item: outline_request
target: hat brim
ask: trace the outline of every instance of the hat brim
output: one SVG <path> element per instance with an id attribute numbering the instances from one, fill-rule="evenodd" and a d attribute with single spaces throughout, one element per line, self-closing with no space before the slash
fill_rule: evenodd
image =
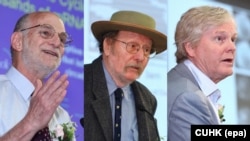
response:
<path id="1" fill-rule="evenodd" d="M 156 50 L 156 54 L 158 54 L 167 49 L 167 37 L 163 34 L 155 30 L 153 30 L 149 28 L 145 28 L 134 24 L 117 22 L 109 21 L 96 21 L 98 22 L 94 22 L 91 27 L 92 31 L 93 34 L 98 41 L 102 41 L 103 35 L 108 32 L 113 31 L 121 30 L 134 32 L 139 33 L 148 37 L 152 40 L 153 44 L 153 48 L 154 46 Z"/>

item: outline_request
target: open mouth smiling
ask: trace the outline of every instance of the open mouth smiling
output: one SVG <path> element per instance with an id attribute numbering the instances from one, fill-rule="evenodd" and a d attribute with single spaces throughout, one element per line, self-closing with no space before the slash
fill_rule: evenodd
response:
<path id="1" fill-rule="evenodd" d="M 44 53 L 57 57 L 59 57 L 59 54 L 55 52 L 48 50 L 43 50 Z"/>

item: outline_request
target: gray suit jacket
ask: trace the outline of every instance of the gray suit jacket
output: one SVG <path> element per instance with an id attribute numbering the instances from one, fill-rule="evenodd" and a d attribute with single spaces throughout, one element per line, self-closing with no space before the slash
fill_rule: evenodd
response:
<path id="1" fill-rule="evenodd" d="M 109 96 L 103 68 L 102 65 L 102 56 L 94 60 L 92 64 L 84 65 L 84 135 L 85 141 L 113 141 L 113 130 L 112 119 Z M 134 94 L 136 110 L 137 119 L 138 125 L 139 141 L 156 141 L 158 137 L 158 132 L 155 120 L 153 116 L 155 112 L 157 104 L 156 99 L 146 87 L 136 81 L 130 84 Z"/>
<path id="2" fill-rule="evenodd" d="M 216 113 L 214 112 L 212 104 L 210 103 L 208 99 L 201 90 L 198 85 L 194 77 L 188 68 L 183 64 L 185 63 L 180 63 L 168 72 L 168 92 L 167 90 L 168 96 L 168 141 L 191 141 L 191 125 L 198 124 L 206 125 L 219 124 Z"/>

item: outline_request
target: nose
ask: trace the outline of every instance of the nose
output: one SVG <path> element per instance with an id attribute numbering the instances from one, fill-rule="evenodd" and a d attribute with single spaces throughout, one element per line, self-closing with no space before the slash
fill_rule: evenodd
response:
<path id="1" fill-rule="evenodd" d="M 232 41 L 229 43 L 229 51 L 233 52 L 234 53 L 236 49 L 236 43 Z"/>
<path id="2" fill-rule="evenodd" d="M 50 43 L 54 45 L 54 47 L 63 47 L 63 45 L 59 36 L 56 32 L 55 34 L 51 40 Z"/>
<path id="3" fill-rule="evenodd" d="M 141 61 L 142 61 L 146 58 L 144 54 L 144 51 L 142 47 L 140 47 L 137 51 L 137 53 L 135 55 L 136 60 Z"/>

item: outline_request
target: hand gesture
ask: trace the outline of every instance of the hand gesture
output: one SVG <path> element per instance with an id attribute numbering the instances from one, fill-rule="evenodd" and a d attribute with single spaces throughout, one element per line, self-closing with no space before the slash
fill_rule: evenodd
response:
<path id="1" fill-rule="evenodd" d="M 55 71 L 50 77 L 46 82 L 47 83 L 42 84 L 41 80 L 37 80 L 37 82 L 35 90 L 32 96 L 29 109 L 27 114 L 26 117 L 30 124 L 32 124 L 33 128 L 38 130 L 48 125 L 48 123 L 52 117 L 57 108 L 60 104 L 64 98 L 66 94 L 66 89 L 69 83 L 67 79 L 67 75 L 65 74 L 61 76 L 59 71 Z"/>

